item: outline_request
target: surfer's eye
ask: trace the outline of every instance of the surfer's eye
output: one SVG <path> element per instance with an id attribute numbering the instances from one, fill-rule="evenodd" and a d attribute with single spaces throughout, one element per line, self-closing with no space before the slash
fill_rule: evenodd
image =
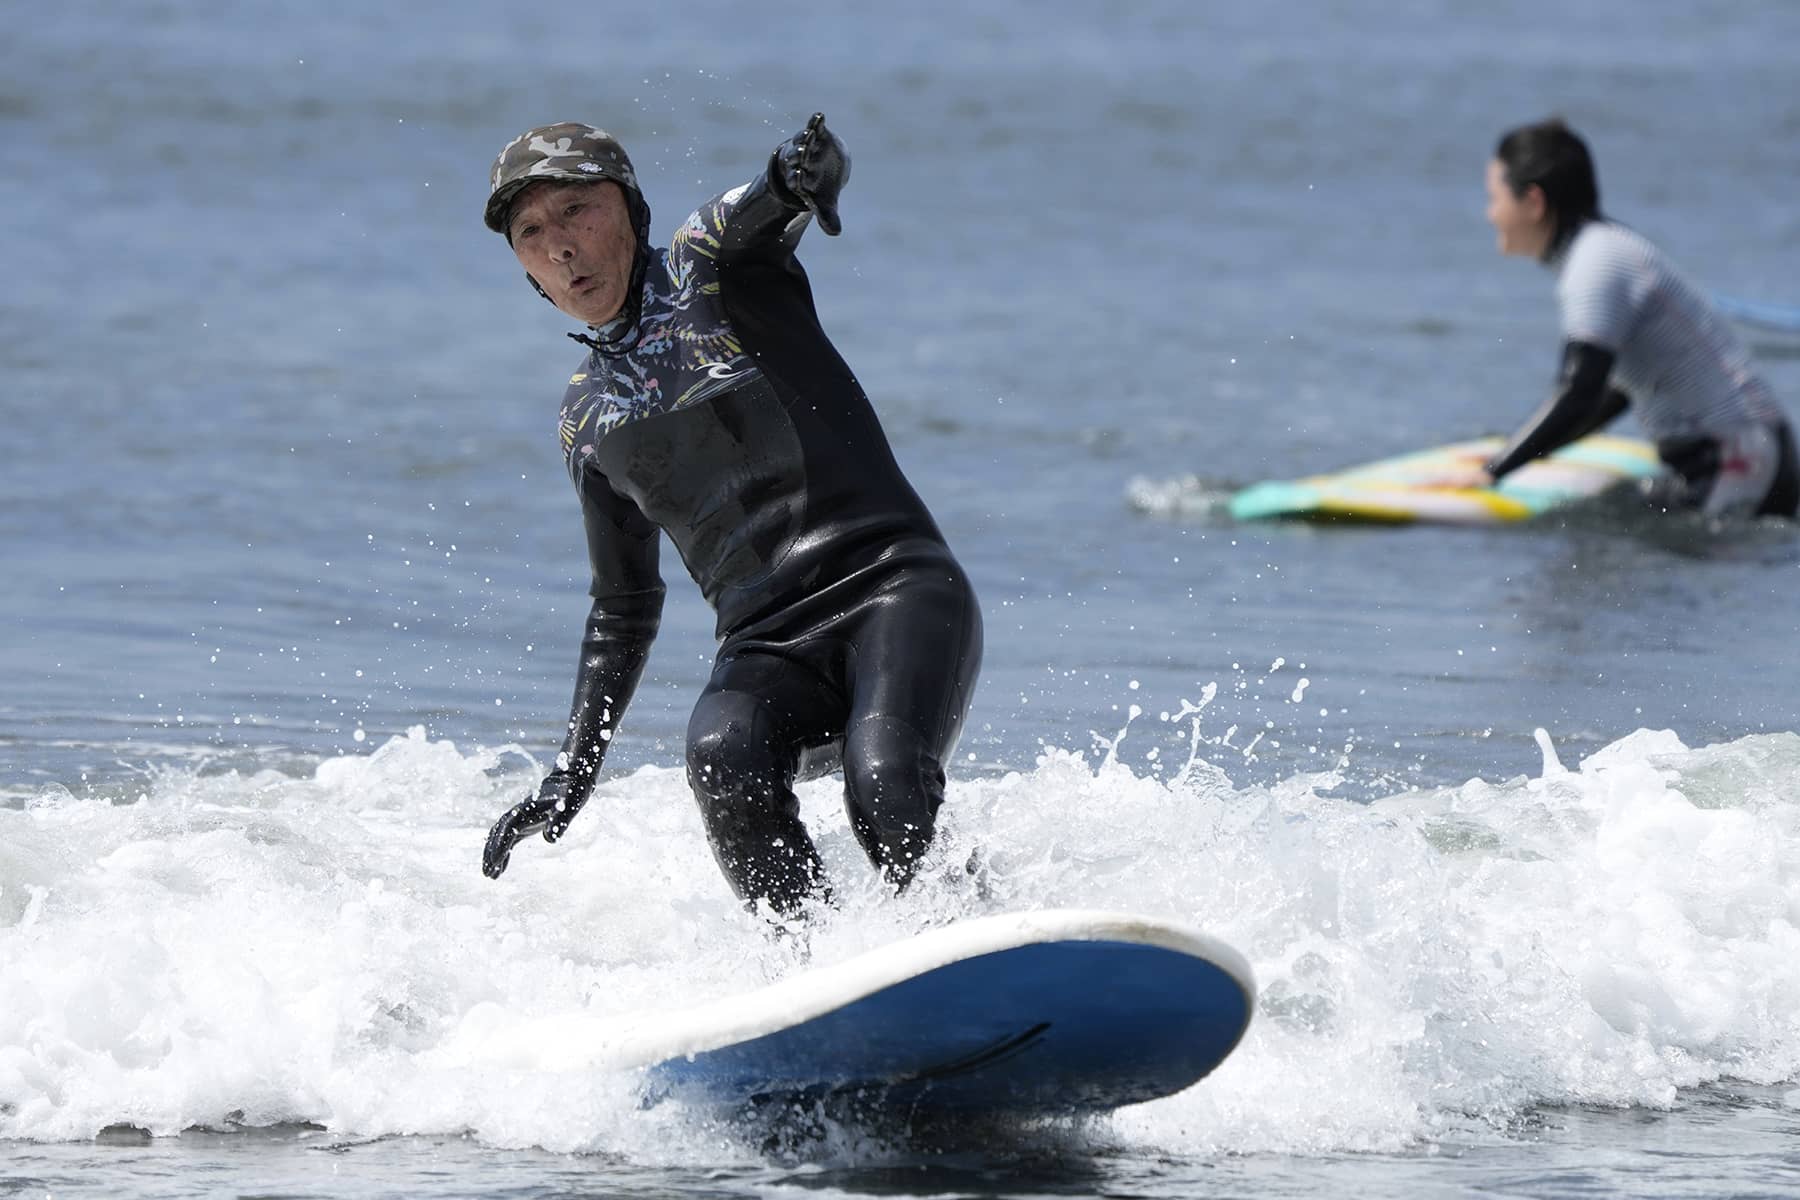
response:
<path id="1" fill-rule="evenodd" d="M 513 235 L 515 241 L 523 240 L 535 235 L 539 227 L 535 225 L 529 224 L 519 228 Z"/>
<path id="2" fill-rule="evenodd" d="M 564 211 L 565 218 L 572 218 L 580 213 L 586 205 L 582 202 L 575 202 L 567 206 Z"/>

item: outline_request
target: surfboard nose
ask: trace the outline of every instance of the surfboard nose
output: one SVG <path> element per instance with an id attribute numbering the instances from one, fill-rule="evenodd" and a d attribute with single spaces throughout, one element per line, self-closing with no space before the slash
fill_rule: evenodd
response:
<path id="1" fill-rule="evenodd" d="M 949 961 L 857 995 L 823 1012 L 755 1037 L 656 1064 L 649 1070 L 652 1091 L 690 1102 L 739 1104 L 853 1093 L 881 1106 L 920 1110 L 1051 1113 L 1105 1110 L 1173 1094 L 1204 1078 L 1232 1052 L 1248 1027 L 1255 995 L 1240 961 L 1222 963 L 1189 949 L 1135 940 L 1064 938 L 1014 945 Z"/>

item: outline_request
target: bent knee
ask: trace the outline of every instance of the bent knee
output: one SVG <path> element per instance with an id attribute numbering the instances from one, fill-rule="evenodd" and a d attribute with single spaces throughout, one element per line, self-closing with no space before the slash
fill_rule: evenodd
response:
<path id="1" fill-rule="evenodd" d="M 844 756 L 845 789 L 854 816 L 887 833 L 899 835 L 923 833 L 927 838 L 945 791 L 945 773 L 939 757 L 923 737 L 906 725 L 891 719 L 879 719 L 860 726 L 847 741 Z"/>
<path id="2" fill-rule="evenodd" d="M 793 753 L 779 745 L 772 723 L 754 698 L 737 693 L 708 693 L 696 707 L 689 724 L 685 754 L 688 783 L 703 804 L 735 802 L 746 799 L 769 799 L 785 790 L 793 770 Z"/>

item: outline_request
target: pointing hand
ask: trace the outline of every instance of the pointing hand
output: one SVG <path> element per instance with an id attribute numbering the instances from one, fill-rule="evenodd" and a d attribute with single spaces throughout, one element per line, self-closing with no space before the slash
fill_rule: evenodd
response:
<path id="1" fill-rule="evenodd" d="M 823 112 L 815 112 L 803 130 L 776 149 L 770 169 L 770 179 L 776 190 L 796 207 L 812 210 L 826 235 L 837 236 L 842 230 L 837 206 L 839 193 L 850 177 L 850 158 L 841 141 L 825 126 Z"/>

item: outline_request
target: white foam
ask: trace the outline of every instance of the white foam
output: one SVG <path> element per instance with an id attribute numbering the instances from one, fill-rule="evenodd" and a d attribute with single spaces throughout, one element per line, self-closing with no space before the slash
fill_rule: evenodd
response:
<path id="1" fill-rule="evenodd" d="M 1136 511 L 1157 516 L 1210 515 L 1222 513 L 1227 507 L 1233 491 L 1202 480 L 1194 474 L 1161 480 L 1135 475 L 1126 483 L 1125 500 Z"/>
<path id="2" fill-rule="evenodd" d="M 1367 806 L 1331 797 L 1331 774 L 1242 789 L 1204 763 L 1164 781 L 1059 750 L 1025 773 L 953 782 L 935 859 L 903 901 L 885 895 L 859 854 L 831 780 L 807 785 L 801 799 L 843 903 L 812 935 L 813 962 L 827 965 L 957 917 L 1059 906 L 1155 913 L 1201 929 L 1245 954 L 1263 990 L 1258 1017 L 1233 1059 L 1198 1089 L 1117 1115 L 1116 1136 L 1167 1152 L 1388 1148 L 1511 1117 L 1538 1102 L 1667 1105 L 1677 1089 L 1728 1076 L 1779 1084 L 1800 1072 L 1800 736 L 1782 733 L 1689 751 L 1670 734 L 1639 731 L 1563 771 L 1550 754 L 1541 777 L 1397 796 Z M 486 823 L 520 793 L 537 768 L 512 750 L 467 752 L 414 731 L 370 752 L 323 762 L 311 777 L 157 771 L 137 803 L 113 806 L 47 788 L 0 821 L 0 1136 L 82 1139 L 117 1121 L 168 1134 L 194 1124 L 311 1120 L 354 1134 L 473 1132 L 493 1144 L 603 1150 L 642 1163 L 678 1163 L 695 1153 L 672 1105 L 640 1112 L 633 1072 L 560 1069 L 556 1029 L 643 1009 L 669 1009 L 760 987 L 796 968 L 794 954 L 736 908 L 713 863 L 679 770 L 652 767 L 607 783 L 559 845 L 522 844 L 502 881 L 485 880 L 477 867 Z"/>

